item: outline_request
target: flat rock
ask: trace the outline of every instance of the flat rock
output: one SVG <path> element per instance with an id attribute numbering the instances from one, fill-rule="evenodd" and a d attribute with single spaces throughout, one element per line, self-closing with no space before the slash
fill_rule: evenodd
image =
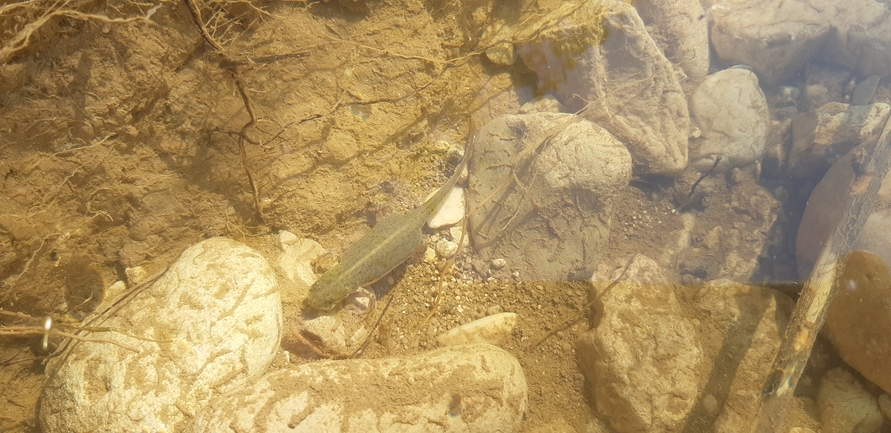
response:
<path id="1" fill-rule="evenodd" d="M 198 414 L 186 433 L 219 432 L 316 431 L 320 432 L 357 431 L 441 432 L 450 431 L 491 431 L 510 432 L 519 431 L 527 406 L 527 385 L 522 367 L 512 355 L 494 346 L 479 344 L 452 346 L 408 357 L 367 360 L 320 361 L 271 372 L 249 385 L 216 399 Z"/>
<path id="2" fill-rule="evenodd" d="M 300 238 L 288 231 L 282 230 L 277 234 L 276 245 L 280 251 L 276 264 L 279 270 L 288 280 L 304 289 L 300 301 L 307 295 L 309 288 L 316 278 L 311 262 L 325 253 L 325 249 L 315 240 Z"/>
<path id="3" fill-rule="evenodd" d="M 555 88 L 557 98 L 573 112 L 586 108 L 582 115 L 600 125 L 627 146 L 632 155 L 635 170 L 641 173 L 662 174 L 677 174 L 686 166 L 690 123 L 685 95 L 672 65 L 650 36 L 643 22 L 633 7 L 622 2 L 590 0 L 582 4 L 566 3 L 537 22 L 529 24 L 518 36 L 518 53 L 528 67 L 538 75 L 541 88 Z"/>
<path id="4" fill-rule="evenodd" d="M 872 103 L 877 89 L 880 82 L 880 76 L 873 74 L 858 83 L 853 90 L 851 96 L 851 105 L 868 105 Z"/>
<path id="5" fill-rule="evenodd" d="M 605 416 L 617 431 L 625 433 L 649 431 L 675 431 L 681 426 L 696 402 L 700 389 L 699 379 L 702 375 L 703 354 L 692 324 L 684 316 L 674 292 L 674 288 L 665 277 L 661 268 L 656 262 L 642 255 L 637 255 L 616 285 L 602 295 L 595 316 L 600 318 L 598 326 L 580 336 L 577 345 L 580 369 L 585 374 L 587 387 L 595 401 L 597 411 Z M 596 283 L 590 297 L 600 296 L 607 283 Z"/>
<path id="6" fill-rule="evenodd" d="M 740 68 L 730 68 L 708 76 L 694 91 L 690 99 L 690 111 L 695 124 L 699 127 L 702 135 L 690 142 L 690 163 L 698 170 L 704 172 L 712 167 L 716 157 L 722 156 L 717 169 L 723 171 L 736 167 L 741 167 L 760 160 L 764 152 L 768 129 L 769 115 L 767 101 L 758 84 L 758 79 L 753 72 Z"/>
<path id="7" fill-rule="evenodd" d="M 427 221 L 427 226 L 432 229 L 437 229 L 458 224 L 464 218 L 465 204 L 465 193 L 463 188 L 459 187 L 454 187 L 444 199 L 438 208 Z"/>
<path id="8" fill-rule="evenodd" d="M 48 379 L 44 388 L 39 409 L 40 424 L 44 432 L 94 432 L 181 431 L 185 421 L 191 419 L 215 395 L 235 388 L 264 373 L 278 349 L 282 331 L 282 314 L 275 273 L 265 258 L 250 248 L 227 238 L 211 238 L 188 248 L 160 279 L 147 289 L 136 294 L 112 315 L 92 324 L 122 331 L 89 335 L 121 344 L 83 342 L 75 345 L 61 357 L 51 359 L 47 367 Z"/>
<path id="9" fill-rule="evenodd" d="M 832 102 L 810 111 L 796 116 L 792 122 L 793 145 L 790 153 L 789 162 L 790 174 L 801 177 L 818 175 L 825 171 L 840 157 L 861 143 L 879 135 L 891 111 L 889 104 L 875 103 L 870 105 L 854 106 L 842 103 Z"/>
<path id="10" fill-rule="evenodd" d="M 631 173 L 631 158 L 624 146 L 605 130 L 587 120 L 570 114 L 549 113 L 501 116 L 483 127 L 479 132 L 471 162 L 473 169 L 469 181 L 469 206 L 472 210 L 483 204 L 470 218 L 469 225 L 474 247 L 484 262 L 502 257 L 526 278 L 551 280 L 586 279 L 596 267 L 599 253 L 608 236 L 612 197 L 617 189 L 628 184 Z M 512 177 L 511 166 L 517 165 L 520 152 L 528 152 L 532 157 L 516 168 L 517 184 Z M 530 152 L 559 127 L 564 127 L 537 152 Z"/>

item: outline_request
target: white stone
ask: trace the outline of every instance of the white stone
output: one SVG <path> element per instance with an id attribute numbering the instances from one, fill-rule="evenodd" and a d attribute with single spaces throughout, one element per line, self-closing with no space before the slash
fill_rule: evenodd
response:
<path id="1" fill-rule="evenodd" d="M 843 368 L 836 368 L 827 372 L 822 381 L 818 392 L 817 399 L 823 433 L 871 433 L 878 432 L 882 426 L 883 418 L 876 399 L 867 391 L 863 387 L 854 376 Z"/>
<path id="2" fill-rule="evenodd" d="M 449 234 L 452 240 L 457 243 L 460 241 L 462 245 L 462 248 L 468 248 L 470 245 L 470 235 L 466 234 L 462 237 L 463 230 L 461 226 L 457 226 L 449 228 Z"/>
<path id="3" fill-rule="evenodd" d="M 291 232 L 286 230 L 280 230 L 276 238 L 276 245 L 281 249 L 285 249 L 285 247 L 294 243 L 298 240 L 297 236 Z"/>
<path id="4" fill-rule="evenodd" d="M 458 243 L 445 239 L 441 239 L 435 243 L 435 249 L 438 256 L 444 258 L 449 258 L 455 255 L 458 250 Z"/>
<path id="5" fill-rule="evenodd" d="M 505 312 L 491 315 L 459 326 L 451 329 L 441 334 L 436 337 L 437 342 L 442 346 L 447 346 L 463 344 L 480 343 L 499 345 L 510 336 L 513 329 L 516 325 L 517 319 L 516 313 Z"/>
<path id="6" fill-rule="evenodd" d="M 460 187 L 454 187 L 446 197 L 441 204 L 428 220 L 427 224 L 429 228 L 436 229 L 457 224 L 463 219 L 465 208 L 465 198 L 464 189 Z"/>
<path id="7" fill-rule="evenodd" d="M 701 136 L 690 141 L 690 162 L 698 170 L 704 172 L 712 167 L 717 156 L 723 157 L 716 169 L 723 171 L 736 167 L 743 167 L 760 159 L 763 154 L 766 142 L 769 120 L 768 104 L 759 86 L 757 77 L 751 71 L 739 68 L 731 68 L 708 76 L 696 89 L 690 99 L 690 109 L 693 120 L 701 132 Z"/>
<path id="8" fill-rule="evenodd" d="M 436 256 L 437 258 L 436 252 L 433 248 L 427 247 L 424 252 L 424 258 L 425 262 L 432 263 L 436 262 Z"/>
<path id="9" fill-rule="evenodd" d="M 408 357 L 364 360 L 320 361 L 271 372 L 256 382 L 216 399 L 196 416 L 193 424 L 185 432 L 245 433 L 281 431 L 310 432 L 335 432 L 342 431 L 369 432 L 378 431 L 423 432 L 470 431 L 512 432 L 519 431 L 527 405 L 527 386 L 522 367 L 512 355 L 494 346 L 481 344 L 453 346 Z"/>
<path id="10" fill-rule="evenodd" d="M 142 266 L 136 266 L 132 267 L 125 268 L 125 274 L 127 278 L 127 282 L 130 287 L 134 287 L 142 283 L 148 277 L 146 269 Z"/>
<path id="11" fill-rule="evenodd" d="M 67 353 L 50 361 L 47 367 L 48 377 L 39 406 L 39 421 L 44 432 L 99 432 L 178 431 L 215 395 L 235 388 L 263 374 L 277 352 L 282 332 L 281 308 L 275 273 L 266 260 L 251 248 L 226 238 L 211 238 L 188 248 L 160 279 L 151 286 L 135 294 L 116 313 L 94 324 L 122 331 L 88 335 L 117 342 L 120 346 L 104 342 L 82 342 L 73 346 Z"/>

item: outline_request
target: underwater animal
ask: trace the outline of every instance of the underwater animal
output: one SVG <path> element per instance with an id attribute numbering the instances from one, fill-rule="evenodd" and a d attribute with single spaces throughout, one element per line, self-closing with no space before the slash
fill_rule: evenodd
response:
<path id="1" fill-rule="evenodd" d="M 383 219 L 344 254 L 341 262 L 327 271 L 311 286 L 307 302 L 310 307 L 321 310 L 332 310 L 344 299 L 360 287 L 368 286 L 388 274 L 414 254 L 422 244 L 422 226 L 438 208 L 456 184 L 469 159 L 471 150 L 469 145 L 463 158 L 448 181 L 427 200 L 408 214 L 397 214 L 388 216 Z"/>

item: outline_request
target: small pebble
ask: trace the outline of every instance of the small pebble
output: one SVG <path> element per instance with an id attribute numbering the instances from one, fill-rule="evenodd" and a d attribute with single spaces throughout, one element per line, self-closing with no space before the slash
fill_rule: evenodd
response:
<path id="1" fill-rule="evenodd" d="M 449 258 L 453 256 L 458 250 L 458 246 L 455 242 L 444 239 L 440 239 L 435 245 L 435 250 L 437 254 L 441 257 L 445 258 Z"/>
<path id="2" fill-rule="evenodd" d="M 501 269 L 506 266 L 507 262 L 504 258 L 497 258 L 492 260 L 491 265 L 492 268 L 498 270 L 496 269 Z"/>
<path id="3" fill-rule="evenodd" d="M 703 408 L 707 413 L 712 414 L 716 414 L 718 410 L 718 406 L 716 398 L 710 393 L 704 396 L 702 400 L 702 404 Z"/>
<path id="4" fill-rule="evenodd" d="M 460 226 L 450 227 L 449 232 L 451 239 L 457 243 L 461 238 L 463 230 Z M 462 243 L 464 248 L 469 247 L 470 243 L 469 235 L 465 235 Z"/>
<path id="5" fill-rule="evenodd" d="M 503 308 L 499 305 L 491 305 L 493 306 L 489 306 L 486 310 L 486 314 L 489 315 L 494 315 L 503 312 Z"/>
<path id="6" fill-rule="evenodd" d="M 424 260 L 429 263 L 431 263 L 435 262 L 436 258 L 436 251 L 433 249 L 428 247 L 425 251 L 424 256 Z"/>

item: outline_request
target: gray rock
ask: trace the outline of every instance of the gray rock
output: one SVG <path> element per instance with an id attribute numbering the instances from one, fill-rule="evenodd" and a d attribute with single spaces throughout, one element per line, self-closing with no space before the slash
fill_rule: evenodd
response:
<path id="1" fill-rule="evenodd" d="M 801 1 L 767 0 L 754 2 L 747 0 L 723 0 L 712 5 L 706 13 L 712 21 L 710 39 L 719 58 L 733 62 L 744 63 L 752 66 L 764 85 L 774 85 L 790 78 L 815 57 L 851 70 L 862 76 L 876 74 L 884 78 L 891 73 L 891 19 L 884 4 L 874 0 L 854 0 L 843 2 L 832 0 L 807 0 Z"/>
<path id="2" fill-rule="evenodd" d="M 702 79 L 708 74 L 709 60 L 708 21 L 703 19 L 704 11 L 699 0 L 642 0 L 633 3 L 643 21 L 647 24 L 650 34 L 657 45 L 661 47 L 670 61 L 681 68 L 687 76 L 697 82 Z"/>
<path id="3" fill-rule="evenodd" d="M 178 431 L 215 395 L 235 388 L 265 372 L 278 348 L 282 332 L 282 314 L 275 274 L 266 260 L 255 251 L 230 239 L 213 237 L 188 248 L 161 278 L 150 287 L 136 294 L 111 316 L 92 325 L 123 331 L 103 333 L 102 337 L 134 350 L 108 343 L 83 342 L 74 346 L 63 356 L 52 359 L 47 366 L 48 377 L 39 406 L 39 419 L 44 432 L 93 432 Z"/>
<path id="4" fill-rule="evenodd" d="M 766 99 L 758 84 L 758 80 L 755 74 L 745 69 L 732 68 L 710 75 L 697 87 L 690 99 L 690 109 L 693 120 L 700 130 L 700 137 L 690 141 L 690 162 L 696 169 L 704 172 L 712 167 L 716 156 L 722 157 L 717 169 L 723 171 L 750 164 L 760 159 L 763 155 L 768 131 L 769 113 Z"/>
<path id="5" fill-rule="evenodd" d="M 607 241 L 611 211 L 610 199 L 616 190 L 629 182 L 631 173 L 631 158 L 624 146 L 605 130 L 586 120 L 570 114 L 547 113 L 501 116 L 480 130 L 474 149 L 468 201 L 470 209 L 476 209 L 469 220 L 473 244 L 481 259 L 486 262 L 499 258 L 505 259 L 527 279 L 559 280 L 587 278 L 596 266 L 603 244 Z M 510 172 L 522 151 L 532 156 L 517 167 L 515 173 L 521 184 L 516 184 Z M 565 128 L 540 147 L 542 141 L 560 128 Z"/>
<path id="6" fill-rule="evenodd" d="M 824 60 L 846 67 L 861 76 L 878 75 L 883 78 L 891 75 L 891 16 L 888 12 L 887 5 L 875 0 L 850 0 L 842 3 L 832 0 L 809 0 L 822 8 L 828 22 L 832 23 L 834 30 L 829 38 L 823 51 Z"/>
<path id="7" fill-rule="evenodd" d="M 519 431 L 527 405 L 527 385 L 522 367 L 512 355 L 494 346 L 480 344 L 453 346 L 408 357 L 368 360 L 323 361 L 310 363 L 269 373 L 254 383 L 216 399 L 197 415 L 186 433 L 213 432 L 316 431 L 320 432 L 361 431 L 439 432 L 452 431 Z"/>
<path id="8" fill-rule="evenodd" d="M 677 174 L 686 166 L 689 129 L 689 120 L 686 98 L 671 64 L 653 41 L 634 8 L 621 2 L 588 1 L 582 5 L 567 3 L 556 9 L 536 23 L 531 24 L 519 35 L 518 52 L 526 65 L 537 74 L 542 88 L 555 88 L 558 99 L 572 111 L 585 110 L 583 115 L 604 128 L 624 143 L 632 154 L 635 167 L 640 173 Z"/>
<path id="9" fill-rule="evenodd" d="M 817 397 L 817 402 L 820 414 L 822 433 L 878 433 L 883 425 L 883 417 L 878 405 L 876 398 L 866 391 L 853 375 L 842 368 L 837 368 L 829 371 L 823 379 Z"/>
<path id="10" fill-rule="evenodd" d="M 828 103 L 816 109 L 800 115 L 793 119 L 792 124 L 793 144 L 789 158 L 790 175 L 802 177 L 817 175 L 826 170 L 840 157 L 861 143 L 879 135 L 891 111 L 889 104 L 877 103 L 866 106 L 852 106 L 842 103 Z"/>
<path id="11" fill-rule="evenodd" d="M 881 78 L 877 75 L 871 75 L 856 85 L 851 96 L 851 105 L 867 105 L 871 104 Z"/>
<path id="12" fill-rule="evenodd" d="M 587 386 L 596 403 L 596 410 L 605 416 L 616 430 L 624 433 L 650 431 L 675 431 L 682 425 L 696 401 L 699 390 L 703 354 L 693 327 L 683 314 L 674 293 L 673 285 L 669 284 L 659 264 L 644 256 L 638 254 L 619 283 L 603 294 L 595 316 L 601 318 L 597 327 L 580 336 L 577 345 L 579 365 L 587 380 Z M 601 283 L 595 285 L 592 298 L 609 285 Z"/>
<path id="13" fill-rule="evenodd" d="M 771 86 L 786 80 L 802 69 L 805 65 L 819 50 L 830 33 L 831 25 L 827 16 L 811 5 L 811 1 L 798 1 L 770 0 L 754 2 L 750 0 L 724 0 L 709 7 L 708 15 L 712 21 L 710 40 L 719 58 L 734 63 L 741 63 L 751 66 L 765 86 Z"/>

